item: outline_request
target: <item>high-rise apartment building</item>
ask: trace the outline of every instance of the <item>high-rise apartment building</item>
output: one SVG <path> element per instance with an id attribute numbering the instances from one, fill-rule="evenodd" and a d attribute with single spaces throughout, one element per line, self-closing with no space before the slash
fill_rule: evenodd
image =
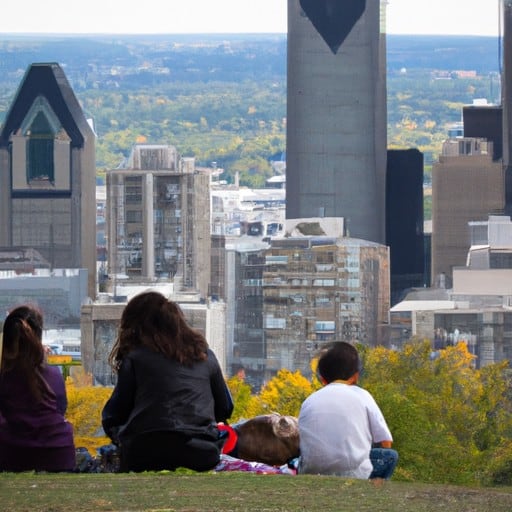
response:
<path id="1" fill-rule="evenodd" d="M 13 100 L 0 131 L 0 246 L 5 248 L 36 249 L 49 263 L 51 268 L 85 268 L 88 272 L 88 295 L 93 299 L 96 295 L 95 156 L 95 135 L 85 116 L 61 67 L 55 63 L 36 63 L 29 67 Z"/>
<path id="2" fill-rule="evenodd" d="M 505 204 L 504 172 L 501 160 L 493 160 L 493 144 L 485 139 L 471 138 L 456 138 L 447 140 L 443 145 L 442 153 L 432 169 L 432 280 L 434 285 L 444 282 L 450 288 L 454 268 L 464 266 L 471 243 L 468 222 L 473 221 L 485 221 L 489 215 L 503 212 Z"/>
<path id="3" fill-rule="evenodd" d="M 288 0 L 287 119 L 286 218 L 344 217 L 346 230 L 350 236 L 380 243 L 385 242 L 385 186 L 387 133 L 386 104 L 386 86 L 385 1 L 373 0 L 354 2 L 335 2 L 331 0 Z"/>
<path id="4" fill-rule="evenodd" d="M 107 171 L 107 216 L 109 273 L 114 281 L 125 277 L 142 280 L 168 279 L 174 281 L 176 290 L 186 289 L 198 291 L 203 298 L 208 297 L 210 282 L 210 256 L 211 252 L 209 174 L 196 170 L 194 159 L 181 157 L 174 146 L 138 144 L 134 146 L 125 167 Z"/>
<path id="5" fill-rule="evenodd" d="M 281 368 L 300 371 L 306 375 L 310 373 L 311 359 L 324 343 L 340 340 L 372 346 L 381 344 L 384 328 L 388 323 L 388 315 L 390 303 L 389 284 L 389 250 L 386 246 L 369 241 L 341 236 L 342 225 L 330 230 L 326 223 L 335 219 L 287 219 L 287 237 L 271 239 L 271 246 L 265 253 L 265 266 L 263 272 L 263 325 L 265 345 L 266 369 L 269 377 Z"/>

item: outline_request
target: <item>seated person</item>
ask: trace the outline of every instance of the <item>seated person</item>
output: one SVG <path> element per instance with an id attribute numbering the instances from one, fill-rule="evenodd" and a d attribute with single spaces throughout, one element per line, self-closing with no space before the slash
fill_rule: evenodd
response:
<path id="1" fill-rule="evenodd" d="M 103 428 L 112 441 L 120 447 L 120 471 L 172 470 L 182 466 L 197 471 L 211 470 L 217 465 L 224 440 L 219 435 L 218 423 L 227 421 L 233 411 L 233 403 L 216 357 L 202 334 L 189 326 L 180 307 L 158 292 L 145 292 L 132 298 L 123 311 L 118 336 L 111 353 L 109 361 L 118 374 L 117 384 L 102 413 Z"/>
<path id="2" fill-rule="evenodd" d="M 0 471 L 72 471 L 75 467 L 75 452 L 72 425 L 65 420 L 64 416 L 67 406 L 67 397 L 63 378 L 59 368 L 46 365 L 44 346 L 42 342 L 43 319 L 40 312 L 31 306 L 20 306 L 11 311 L 4 322 L 3 331 L 3 346 L 0 363 Z"/>
<path id="3" fill-rule="evenodd" d="M 397 451 L 391 449 L 392 436 L 381 411 L 370 393 L 356 385 L 358 381 L 360 364 L 358 352 L 354 346 L 345 342 L 335 342 L 321 354 L 318 363 L 318 375 L 324 387 L 309 396 L 302 405 L 298 420 L 299 424 L 300 446 L 299 473 L 321 474 L 363 479 L 373 478 L 390 479 L 398 459 Z M 371 447 L 378 444 L 378 448 Z"/>

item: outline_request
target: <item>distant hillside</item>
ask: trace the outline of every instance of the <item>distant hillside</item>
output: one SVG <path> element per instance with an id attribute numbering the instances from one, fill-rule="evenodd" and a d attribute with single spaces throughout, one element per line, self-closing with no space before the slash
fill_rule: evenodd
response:
<path id="1" fill-rule="evenodd" d="M 274 172 L 269 162 L 273 154 L 285 152 L 286 141 L 286 58 L 287 42 L 285 34 L 231 35 L 165 35 L 23 36 L 3 35 L 0 39 L 0 124 L 4 118 L 25 72 L 32 62 L 58 62 L 63 68 L 87 116 L 94 119 L 97 134 L 96 155 L 98 172 L 117 167 L 138 139 L 153 143 L 173 143 L 185 156 L 194 156 L 200 166 L 214 161 L 225 170 L 224 178 L 230 181 L 237 172 L 243 185 L 260 186 Z M 446 126 L 460 119 L 462 106 L 480 98 L 499 103 L 499 57 L 501 53 L 497 38 L 458 36 L 405 36 L 389 35 L 387 39 L 388 67 L 388 144 L 390 148 L 417 147 L 424 153 L 427 166 L 435 160 L 446 135 Z M 474 73 L 456 73 L 463 69 Z"/>
<path id="2" fill-rule="evenodd" d="M 395 70 L 404 67 L 408 69 L 416 69 L 465 70 L 474 70 L 481 74 L 499 71 L 500 50 L 499 39 L 492 37 L 462 36 L 421 36 L 399 35 L 387 35 L 387 61 L 388 69 Z"/>
<path id="3" fill-rule="evenodd" d="M 134 87 L 146 82 L 157 83 L 161 80 L 210 81 L 237 81 L 250 79 L 259 80 L 271 77 L 284 77 L 286 73 L 286 35 L 199 35 L 154 35 L 26 36 L 4 35 L 0 42 L 0 85 L 16 87 L 21 75 L 32 62 L 57 62 L 65 67 L 69 78 L 77 81 L 77 88 L 93 86 L 94 82 L 87 80 L 103 72 L 122 81 L 124 87 Z M 499 70 L 499 39 L 491 37 L 387 35 L 388 68 L 392 70 L 404 67 L 412 69 L 474 70 L 481 74 Z M 161 72 L 165 67 L 170 71 L 168 76 Z M 123 73 L 116 72 L 116 67 L 124 69 Z"/>

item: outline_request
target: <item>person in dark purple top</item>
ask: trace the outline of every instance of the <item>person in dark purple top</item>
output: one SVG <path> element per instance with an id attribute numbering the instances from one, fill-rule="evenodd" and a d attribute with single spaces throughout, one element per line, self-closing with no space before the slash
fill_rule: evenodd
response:
<path id="1" fill-rule="evenodd" d="M 67 406 L 66 392 L 63 378 L 58 368 L 49 366 L 45 363 L 45 351 L 42 342 L 43 319 L 41 313 L 32 306 L 20 306 L 11 311 L 4 322 L 3 331 L 3 348 L 0 361 L 0 471 L 72 471 L 75 466 L 75 451 L 72 426 L 64 417 Z"/>

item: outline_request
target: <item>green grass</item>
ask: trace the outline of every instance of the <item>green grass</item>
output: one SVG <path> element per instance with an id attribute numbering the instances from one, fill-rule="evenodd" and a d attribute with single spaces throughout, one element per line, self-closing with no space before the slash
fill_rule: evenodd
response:
<path id="1" fill-rule="evenodd" d="M 0 474 L 0 510 L 14 512 L 88 512 L 92 511 L 199 512 L 205 511 L 242 512 L 282 512 L 286 511 L 353 512 L 424 512 L 438 510 L 445 512 L 510 512 L 512 508 L 512 488 L 474 488 L 389 481 L 378 487 L 368 481 L 316 476 L 259 475 L 247 473 L 228 472 L 215 474 L 180 474 L 166 473 L 124 474 Z"/>

